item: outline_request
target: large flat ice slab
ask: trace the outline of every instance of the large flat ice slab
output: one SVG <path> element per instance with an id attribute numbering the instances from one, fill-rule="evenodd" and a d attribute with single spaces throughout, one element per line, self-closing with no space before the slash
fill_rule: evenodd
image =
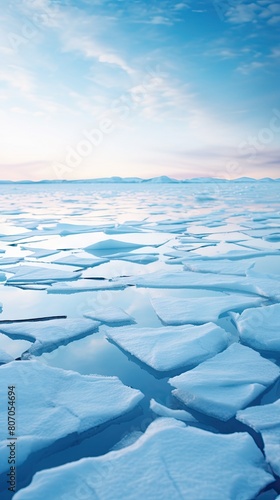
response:
<path id="1" fill-rule="evenodd" d="M 248 500 L 255 498 L 260 490 L 273 481 L 274 477 L 266 471 L 266 465 L 262 454 L 248 433 L 238 433 L 226 435 L 214 434 L 203 430 L 185 426 L 184 423 L 171 419 L 160 418 L 153 422 L 139 439 L 129 446 L 102 456 L 84 459 L 55 468 L 36 473 L 31 484 L 14 496 L 14 500 L 37 500 L 41 498 L 50 498 L 54 500 L 80 498 L 110 500 L 167 499 L 180 500 L 184 499 L 209 500 L 241 499 Z"/>
<path id="2" fill-rule="evenodd" d="M 76 280 L 82 274 L 79 272 L 70 272 L 52 268 L 50 267 L 45 267 L 33 266 L 21 265 L 16 267 L 6 268 L 6 272 L 13 273 L 13 276 L 7 279 L 7 284 L 14 284 L 37 283 L 51 283 L 57 281 L 61 281 Z"/>
<path id="3" fill-rule="evenodd" d="M 64 257 L 60 258 L 54 261 L 53 262 L 53 263 L 61 265 L 65 265 L 74 266 L 80 268 L 96 267 L 96 266 L 109 262 L 109 259 L 105 259 L 88 257 L 81 257 L 74 254 Z"/>
<path id="4" fill-rule="evenodd" d="M 0 259 L 0 266 L 14 265 L 22 261 L 23 259 L 23 257 L 5 257 Z"/>
<path id="5" fill-rule="evenodd" d="M 125 253 L 121 252 L 123 253 L 118 253 L 111 255 L 107 255 L 110 259 L 127 261 L 129 262 L 136 263 L 144 265 L 149 264 L 158 260 L 157 254 L 153 253 L 135 253 L 131 252 L 129 253 Z"/>
<path id="6" fill-rule="evenodd" d="M 24 357 L 32 354 L 38 356 L 45 352 L 51 352 L 61 345 L 65 345 L 74 340 L 85 336 L 97 331 L 98 327 L 101 323 L 83 318 L 69 318 L 65 319 L 57 319 L 45 321 L 35 321 L 7 324 L 0 324 L 0 332 L 5 334 L 13 339 L 25 339 L 35 343 L 24 353 Z"/>
<path id="7" fill-rule="evenodd" d="M 214 299 L 207 297 L 192 297 L 183 299 L 172 297 L 166 297 L 152 298 L 151 301 L 153 307 L 158 317 L 167 325 L 180 325 L 188 323 L 201 324 L 208 322 L 215 322 L 221 314 L 231 310 L 242 310 L 248 307 L 258 306 L 262 301 L 262 298 L 250 297 L 242 295 L 226 294 L 217 294 Z"/>
<path id="8" fill-rule="evenodd" d="M 142 243 L 140 242 L 138 243 L 113 239 L 106 239 L 93 244 L 85 248 L 85 251 L 98 255 L 101 254 L 108 255 L 112 252 L 119 252 L 125 250 L 128 252 L 144 246 L 148 244 L 144 242 Z M 156 244 L 151 246 L 157 246 Z"/>
<path id="9" fill-rule="evenodd" d="M 0 350 L 0 364 L 4 364 L 10 362 L 14 360 L 14 358 L 7 353 L 1 349 Z"/>
<path id="10" fill-rule="evenodd" d="M 198 423 L 198 420 L 193 417 L 190 413 L 184 410 L 176 409 L 172 409 L 165 406 L 159 403 L 153 399 L 151 399 L 150 402 L 150 409 L 157 415 L 163 417 L 173 418 L 189 423 Z"/>
<path id="11" fill-rule="evenodd" d="M 218 260 L 214 260 L 210 259 L 206 260 L 196 260 L 188 259 L 186 256 L 182 261 L 184 265 L 185 270 L 190 271 L 198 272 L 219 274 L 232 275 L 245 276 L 248 269 L 256 264 L 257 258 L 253 259 L 233 260 L 224 259 Z"/>
<path id="12" fill-rule="evenodd" d="M 212 290 L 251 293 L 273 298 L 280 300 L 280 283 L 272 279 L 257 277 L 247 277 L 240 279 L 240 276 L 185 271 L 169 273 L 164 271 L 158 271 L 141 275 L 130 278 L 122 278 L 118 280 L 138 287 L 151 288 L 171 288 L 208 289 Z"/>
<path id="13" fill-rule="evenodd" d="M 246 346 L 234 343 L 223 352 L 206 361 L 192 370 L 170 379 L 169 383 L 176 388 L 173 392 L 174 395 L 189 407 L 198 411 L 225 421 L 235 416 L 237 411 L 244 408 L 250 403 L 279 377 L 280 373 L 280 369 L 273 363 L 260 356 L 260 354 Z"/>
<path id="14" fill-rule="evenodd" d="M 188 366 L 193 366 L 216 354 L 226 348 L 230 342 L 230 335 L 223 329 L 212 323 L 208 323 L 200 326 L 187 325 L 183 326 L 152 328 L 125 327 L 108 329 L 106 330 L 107 336 L 123 349 L 133 355 L 152 368 L 159 371 L 166 371 Z"/>
<path id="15" fill-rule="evenodd" d="M 245 310 L 241 315 L 234 314 L 233 316 L 242 342 L 255 349 L 275 351 L 280 352 L 280 304 L 274 304 L 274 305 Z"/>
<path id="16" fill-rule="evenodd" d="M 11 384 L 15 386 L 16 396 L 16 433 L 17 467 L 21 464 L 34 452 L 48 447 L 61 438 L 88 430 L 110 421 L 131 410 L 143 397 L 141 392 L 123 385 L 117 377 L 107 377 L 96 375 L 85 376 L 75 372 L 50 367 L 35 361 L 15 361 L 0 367 L 0 375 L 1 379 L 0 394 L 1 401 L 7 401 L 7 389 Z M 8 461 L 7 434 L 7 413 L 3 411 L 0 415 L 0 445 L 1 457 L 0 472 L 5 472 L 9 468 Z"/>
<path id="17" fill-rule="evenodd" d="M 104 279 L 81 279 L 74 282 L 60 283 L 55 283 L 47 289 L 47 293 L 68 294 L 72 293 L 85 292 L 104 290 L 120 290 L 125 288 L 124 283 L 119 282 L 115 281 L 111 281 Z"/>
<path id="18" fill-rule="evenodd" d="M 120 308 L 112 307 L 107 308 L 97 309 L 93 311 L 89 311 L 83 315 L 84 317 L 99 321 L 108 325 L 115 324 L 131 324 L 135 323 L 135 319 Z"/>
<path id="19" fill-rule="evenodd" d="M 264 452 L 276 475 L 280 476 L 280 398 L 277 401 L 271 404 L 252 407 L 248 408 L 237 413 L 237 419 L 253 428 L 256 431 L 261 433 L 264 443 Z"/>

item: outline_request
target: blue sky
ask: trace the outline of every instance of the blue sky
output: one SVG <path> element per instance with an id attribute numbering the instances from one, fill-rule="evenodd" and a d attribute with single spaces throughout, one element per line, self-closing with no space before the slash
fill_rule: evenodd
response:
<path id="1" fill-rule="evenodd" d="M 0 74 L 1 130 L 0 179 L 21 179 L 90 178 L 116 175 L 147 177 L 165 175 L 180 178 L 207 176 L 230 178 L 245 176 L 260 177 L 279 177 L 280 98 L 279 77 L 280 42 L 279 38 L 280 4 L 269 0 L 249 1 L 217 0 L 213 1 L 127 0 L 14 0 L 1 7 Z"/>

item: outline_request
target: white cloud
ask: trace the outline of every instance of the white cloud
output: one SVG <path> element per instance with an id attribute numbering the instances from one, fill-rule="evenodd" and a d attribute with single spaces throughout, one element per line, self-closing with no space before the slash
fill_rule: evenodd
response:
<path id="1" fill-rule="evenodd" d="M 266 65 L 265 63 L 256 61 L 253 61 L 253 62 L 241 64 L 242 65 L 238 66 L 237 71 L 243 74 L 243 75 L 247 75 L 253 72 L 254 71 L 264 68 Z"/>
<path id="2" fill-rule="evenodd" d="M 11 65 L 5 69 L 0 69 L 0 80 L 6 83 L 10 86 L 21 91 L 24 95 L 30 95 L 34 90 L 35 86 L 33 78 L 29 72 L 25 69 L 18 66 Z"/>

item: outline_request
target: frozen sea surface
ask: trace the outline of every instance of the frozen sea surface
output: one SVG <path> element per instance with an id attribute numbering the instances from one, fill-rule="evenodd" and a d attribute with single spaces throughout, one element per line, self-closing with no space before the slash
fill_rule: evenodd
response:
<path id="1" fill-rule="evenodd" d="M 16 386 L 17 483 L 15 499 L 64 498 L 100 498 L 107 500 L 170 498 L 212 500 L 275 500 L 280 493 L 279 450 L 280 353 L 279 345 L 280 269 L 280 182 L 268 182 L 164 184 L 77 184 L 1 185 L 0 206 L 0 338 L 1 442 L 4 459 L 0 481 L 0 495 L 4 500 L 14 497 L 7 489 L 6 477 L 8 385 Z"/>

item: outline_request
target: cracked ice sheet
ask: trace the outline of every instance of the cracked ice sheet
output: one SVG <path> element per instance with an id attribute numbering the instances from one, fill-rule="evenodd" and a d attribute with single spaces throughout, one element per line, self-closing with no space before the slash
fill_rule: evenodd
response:
<path id="1" fill-rule="evenodd" d="M 216 293 L 214 300 L 206 296 L 199 297 L 187 298 L 167 297 L 151 297 L 151 303 L 157 315 L 164 324 L 169 325 L 182 325 L 187 323 L 200 324 L 208 322 L 214 322 L 218 319 L 220 315 L 228 311 L 237 310 L 243 310 L 249 307 L 253 307 L 261 304 L 263 299 L 250 296 L 218 293 Z"/>
<path id="2" fill-rule="evenodd" d="M 132 253 L 118 253 L 111 255 L 107 255 L 108 258 L 112 260 L 121 260 L 130 262 L 135 263 L 143 264 L 144 265 L 152 263 L 158 261 L 158 254 L 152 253 L 136 253 L 130 252 Z"/>
<path id="3" fill-rule="evenodd" d="M 261 261 L 258 259 L 262 259 L 262 255 L 261 255 L 253 259 L 235 260 L 232 261 L 227 259 L 217 260 L 196 260 L 194 261 L 187 258 L 182 259 L 182 263 L 184 264 L 184 269 L 188 271 L 208 273 L 219 274 L 246 276 L 247 271 Z"/>
<path id="4" fill-rule="evenodd" d="M 271 404 L 254 407 L 251 407 L 237 413 L 237 419 L 252 428 L 257 432 L 261 433 L 264 443 L 264 452 L 276 475 L 280 476 L 280 398 L 277 401 Z"/>
<path id="5" fill-rule="evenodd" d="M 157 415 L 163 417 L 173 418 L 179 420 L 192 424 L 195 423 L 196 425 L 199 421 L 195 418 L 188 412 L 184 410 L 176 409 L 172 409 L 165 406 L 159 403 L 153 399 L 151 399 L 150 402 L 150 409 Z"/>
<path id="6" fill-rule="evenodd" d="M 98 309 L 94 311 L 90 311 L 84 314 L 84 317 L 99 321 L 108 325 L 115 324 L 131 324 L 135 323 L 135 319 L 120 308 L 110 307 L 112 308 L 108 308 Z"/>
<path id="7" fill-rule="evenodd" d="M 111 239 L 103 232 L 96 232 L 94 233 L 85 233 L 62 237 L 58 236 L 44 241 L 44 247 L 56 250 L 83 249 L 92 253 L 103 252 L 112 253 L 116 251 L 122 251 L 125 249 L 133 249 L 148 246 L 158 247 L 170 240 L 170 234 L 163 233 L 131 233 L 117 236 L 117 238 Z M 33 244 L 33 248 L 37 247 Z"/>
<path id="8" fill-rule="evenodd" d="M 9 268 L 5 268 L 5 272 L 14 274 L 13 276 L 7 279 L 7 284 L 17 284 L 34 283 L 32 284 L 41 283 L 51 283 L 56 281 L 60 281 L 75 280 L 81 276 L 81 272 L 73 272 L 63 271 L 59 269 L 54 269 L 50 267 L 45 267 L 22 265 Z"/>
<path id="9" fill-rule="evenodd" d="M 21 357 L 25 358 L 31 355 L 39 356 L 44 352 L 51 352 L 61 345 L 65 345 L 76 339 L 81 338 L 96 332 L 100 323 L 89 319 L 77 318 L 68 318 L 64 319 L 43 321 L 34 321 L 10 324 L 0 324 L 0 332 L 14 339 L 22 339 L 34 342 L 31 346 Z"/>
<path id="10" fill-rule="evenodd" d="M 228 346 L 231 340 L 231 336 L 223 329 L 212 323 L 208 323 L 200 326 L 187 325 L 183 326 L 152 328 L 147 327 L 143 328 L 135 327 L 110 328 L 106 329 L 106 334 L 112 341 L 150 367 L 158 371 L 166 371 L 195 365 L 223 350 Z"/>
<path id="11" fill-rule="evenodd" d="M 268 255 L 278 255 L 280 254 L 278 249 L 264 248 L 266 249 L 255 249 L 251 247 L 246 247 L 239 244 L 220 242 L 215 245 L 211 244 L 208 246 L 207 244 L 200 248 L 192 251 L 192 256 L 202 259 L 224 259 L 222 258 L 230 259 L 234 259 L 251 258 L 260 255 L 260 252 L 263 256 Z"/>
<path id="12" fill-rule="evenodd" d="M 222 352 L 206 361 L 195 368 L 176 377 L 169 379 L 169 383 L 177 389 L 172 391 L 175 396 L 190 408 L 213 417 L 226 421 L 235 416 L 237 411 L 244 408 L 250 403 L 279 377 L 280 373 L 280 369 L 273 363 L 263 358 L 256 352 L 248 347 L 235 343 Z"/>
<path id="13" fill-rule="evenodd" d="M 280 304 L 275 304 L 273 305 L 245 310 L 241 315 L 235 314 L 232 315 L 235 321 L 237 329 L 240 335 L 240 339 L 244 344 L 248 345 L 254 349 L 280 352 Z"/>
<path id="14" fill-rule="evenodd" d="M 35 259 L 47 257 L 58 253 L 58 250 L 51 250 L 39 248 L 35 248 L 26 246 L 22 246 L 23 249 L 28 251 L 31 252 L 31 255 L 28 255 L 28 258 L 37 258 Z"/>
<path id="15" fill-rule="evenodd" d="M 89 257 L 81 256 L 74 254 L 67 256 L 57 259 L 59 260 L 52 261 L 52 263 L 62 265 L 67 265 L 74 266 L 78 268 L 84 268 L 93 267 L 109 262 L 109 259 L 105 258 L 104 259 L 98 258 Z"/>
<path id="16" fill-rule="evenodd" d="M 3 258 L 0 258 L 0 266 L 9 265 L 13 265 L 18 263 L 23 260 L 23 257 L 7 257 Z"/>
<path id="17" fill-rule="evenodd" d="M 185 271 L 169 273 L 162 271 L 156 271 L 156 272 L 144 274 L 140 276 L 136 276 L 131 278 L 119 278 L 116 282 L 123 284 L 135 285 L 142 288 L 172 288 L 177 289 L 181 288 L 192 289 L 205 289 L 249 293 L 270 297 L 277 300 L 280 296 L 280 284 L 275 280 L 264 277 L 247 277 L 242 279 L 238 276 L 208 273 L 191 272 Z"/>
<path id="18" fill-rule="evenodd" d="M 187 232 L 192 235 L 198 235 L 224 233 L 234 232 L 235 233 L 241 231 L 242 231 L 247 228 L 244 226 L 233 224 L 229 224 L 225 225 L 220 225 L 215 227 L 201 226 L 195 226 L 195 225 L 187 227 Z"/>
<path id="19" fill-rule="evenodd" d="M 129 446 L 102 456 L 84 459 L 55 468 L 37 473 L 28 487 L 16 493 L 13 500 L 38 500 L 38 498 L 52 498 L 56 500 L 63 498 L 79 498 L 82 491 L 86 492 L 86 497 L 107 500 L 123 499 L 132 500 L 143 498 L 149 500 L 163 498 L 178 500 L 195 498 L 197 500 L 219 500 L 240 498 L 240 484 L 242 484 L 242 500 L 249 500 L 255 497 L 259 491 L 275 480 L 266 470 L 266 466 L 263 456 L 250 435 L 246 433 L 237 433 L 226 435 L 217 434 L 187 426 L 183 423 L 170 418 L 160 418 L 151 423 L 143 435 L 135 442 Z"/>
<path id="20" fill-rule="evenodd" d="M 0 397 L 3 402 L 7 397 L 7 387 L 12 383 L 16 387 L 17 407 L 17 412 L 20 417 L 17 421 L 17 466 L 21 465 L 33 452 L 46 448 L 60 439 L 75 433 L 81 433 L 110 421 L 133 409 L 143 397 L 141 392 L 126 386 L 116 377 L 106 377 L 98 375 L 91 375 L 85 376 L 75 372 L 50 367 L 35 361 L 15 361 L 0 367 L 1 384 L 0 391 Z M 8 459 L 7 437 L 5 429 L 6 417 L 5 412 L 0 413 L 0 447 L 2 459 L 0 466 L 0 473 L 5 472 L 9 466 Z"/>
<path id="21" fill-rule="evenodd" d="M 121 290 L 127 287 L 126 285 L 117 281 L 113 281 L 94 279 L 82 279 L 74 282 L 68 283 L 70 282 L 64 283 L 56 283 L 52 284 L 48 289 L 47 287 L 47 293 L 56 294 L 69 294 L 73 293 L 94 291 L 105 290 Z"/>
<path id="22" fill-rule="evenodd" d="M 7 353 L 1 349 L 0 350 L 0 364 L 5 364 L 14 360 L 14 358 Z"/>

